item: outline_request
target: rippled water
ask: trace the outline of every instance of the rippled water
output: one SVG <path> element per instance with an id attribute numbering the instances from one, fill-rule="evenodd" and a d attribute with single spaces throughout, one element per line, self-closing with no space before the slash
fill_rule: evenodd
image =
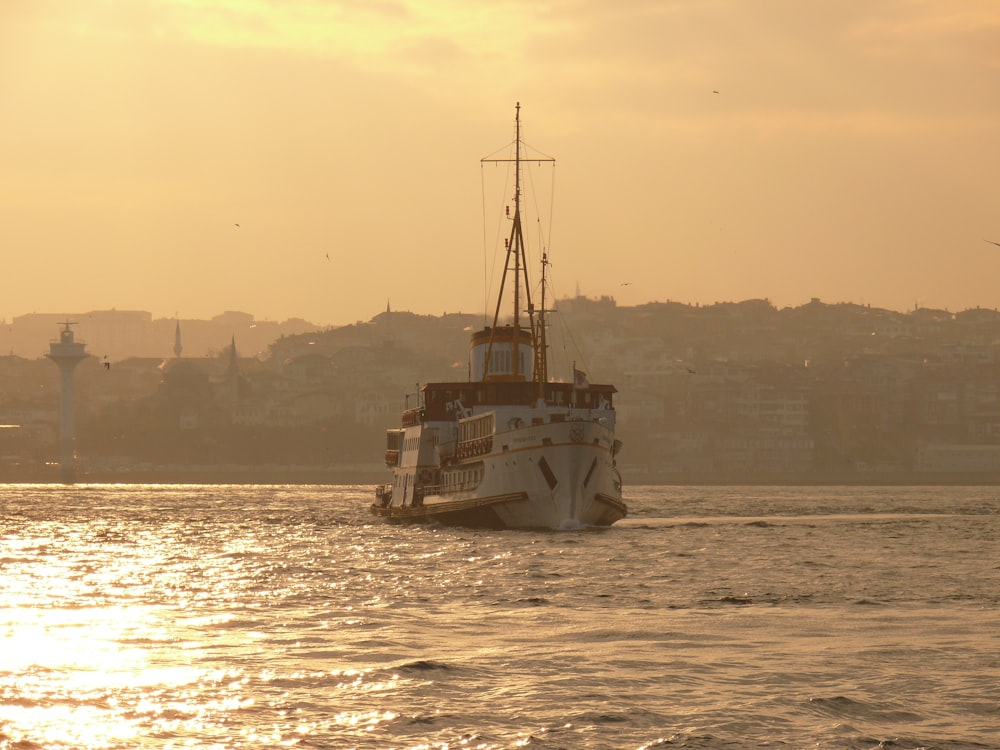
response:
<path id="1" fill-rule="evenodd" d="M 130 486 L 6 486 L 0 486 L 0 749 L 61 748 L 636 748 L 998 748 L 1000 736 L 1000 488 L 634 488 L 627 492 L 631 516 L 607 530 L 541 533 L 388 526 L 368 518 L 369 487 Z"/>

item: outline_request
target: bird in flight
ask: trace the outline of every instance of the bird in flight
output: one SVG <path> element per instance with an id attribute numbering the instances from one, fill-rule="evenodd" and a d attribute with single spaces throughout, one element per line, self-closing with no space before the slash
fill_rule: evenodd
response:
<path id="1" fill-rule="evenodd" d="M 234 225 L 236 228 L 240 228 L 240 224 L 239 223 L 235 223 Z"/>
<path id="2" fill-rule="evenodd" d="M 1000 247 L 1000 242 L 997 242 L 989 240 L 983 240 L 986 242 L 997 246 Z"/>

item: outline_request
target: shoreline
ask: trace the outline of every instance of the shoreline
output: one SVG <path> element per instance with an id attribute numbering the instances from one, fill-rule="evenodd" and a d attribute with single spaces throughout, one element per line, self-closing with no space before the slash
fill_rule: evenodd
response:
<path id="1" fill-rule="evenodd" d="M 0 467 L 0 484 L 151 484 L 284 485 L 355 485 L 375 487 L 392 480 L 388 471 L 357 467 L 198 467 L 194 466 L 104 470 L 77 468 L 69 482 L 65 479 L 57 466 L 37 467 Z M 721 474 L 643 472 L 624 475 L 624 486 L 856 486 L 1000 486 L 1000 472 L 814 472 L 790 474 L 769 473 Z"/>

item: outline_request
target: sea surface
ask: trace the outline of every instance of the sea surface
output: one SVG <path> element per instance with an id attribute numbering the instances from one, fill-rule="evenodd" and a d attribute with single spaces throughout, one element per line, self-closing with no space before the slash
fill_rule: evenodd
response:
<path id="1" fill-rule="evenodd" d="M 1000 748 L 1000 487 L 637 487 L 626 490 L 631 515 L 609 529 L 521 532 L 386 525 L 368 516 L 372 488 L 345 486 L 0 485 L 0 750 L 79 748 L 536 748 L 578 750 L 616 748 Z"/>

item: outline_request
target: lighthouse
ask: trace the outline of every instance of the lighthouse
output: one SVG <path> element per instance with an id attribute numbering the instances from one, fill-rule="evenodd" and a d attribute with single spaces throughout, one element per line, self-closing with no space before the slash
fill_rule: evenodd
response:
<path id="1" fill-rule="evenodd" d="M 61 480 L 69 485 L 74 482 L 75 468 L 74 445 L 74 420 L 73 377 L 75 366 L 87 356 L 84 352 L 84 343 L 74 341 L 74 334 L 70 327 L 75 324 L 67 319 L 60 334 L 59 341 L 50 343 L 50 352 L 46 356 L 57 364 L 60 371 L 59 461 Z"/>

